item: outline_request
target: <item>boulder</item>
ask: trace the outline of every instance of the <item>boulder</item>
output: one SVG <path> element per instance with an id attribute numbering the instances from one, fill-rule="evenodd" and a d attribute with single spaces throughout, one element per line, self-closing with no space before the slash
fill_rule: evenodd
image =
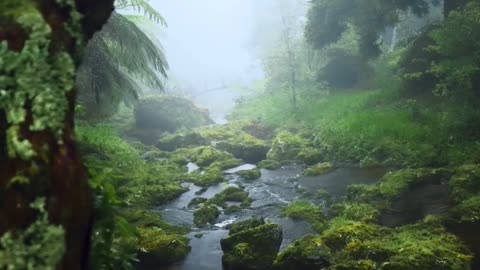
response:
<path id="1" fill-rule="evenodd" d="M 307 176 L 317 176 L 326 174 L 330 172 L 335 168 L 333 164 L 329 162 L 322 162 L 324 163 L 320 163 L 308 168 L 304 171 L 304 175 Z"/>
<path id="2" fill-rule="evenodd" d="M 253 218 L 246 220 L 238 222 L 237 222 L 226 227 L 229 229 L 229 235 L 231 235 L 243 231 L 265 225 L 265 220 L 262 218 Z"/>
<path id="3" fill-rule="evenodd" d="M 164 132 L 174 132 L 183 128 L 193 128 L 213 124 L 213 120 L 210 118 L 207 110 L 199 108 L 191 101 L 182 97 L 164 96 L 142 98 L 136 105 L 134 110 L 135 128 L 132 135 L 142 134 L 142 139 L 147 136 L 149 141 L 154 139 L 146 135 L 151 134 L 156 136 L 158 141 L 159 135 Z"/>
<path id="4" fill-rule="evenodd" d="M 306 270 L 313 270 L 324 269 L 331 265 L 330 260 L 331 256 L 330 249 L 324 244 L 320 238 L 312 235 L 307 235 L 287 247 L 283 252 L 279 254 L 275 263 L 274 270 L 295 270 L 299 269 Z"/>
<path id="5" fill-rule="evenodd" d="M 159 229 L 145 229 L 141 228 L 139 231 L 139 238 L 137 244 L 139 251 L 138 257 L 140 262 L 138 267 L 141 269 L 151 269 L 152 267 L 165 266 L 180 261 L 186 257 L 192 248 L 188 245 L 189 241 L 186 237 L 174 234 L 167 234 L 163 231 Z"/>
<path id="6" fill-rule="evenodd" d="M 268 159 L 279 161 L 283 161 L 298 160 L 298 155 L 306 146 L 307 148 L 307 143 L 304 139 L 297 135 L 284 131 L 279 133 L 274 139 L 272 143 L 271 149 L 268 151 L 267 156 Z"/>
<path id="7" fill-rule="evenodd" d="M 243 179 L 248 180 L 255 180 L 261 177 L 261 173 L 260 169 L 256 168 L 257 169 L 248 170 L 244 170 L 236 172 L 236 174 L 242 177 Z"/>
<path id="8" fill-rule="evenodd" d="M 195 146 L 204 146 L 209 144 L 209 141 L 200 134 L 196 132 L 190 131 L 190 132 L 170 134 L 163 135 L 160 139 L 156 145 L 156 147 L 163 151 L 174 151 L 179 148 L 185 148 Z"/>
<path id="9" fill-rule="evenodd" d="M 266 224 L 260 226 L 238 232 L 231 235 L 226 238 L 221 240 L 221 245 L 224 255 L 222 258 L 222 262 L 225 270 L 265 270 L 272 269 L 273 263 L 276 257 L 283 239 L 281 226 L 277 224 Z"/>
<path id="10" fill-rule="evenodd" d="M 195 225 L 199 226 L 203 226 L 209 223 L 212 224 L 214 223 L 220 214 L 220 212 L 218 208 L 214 205 L 204 204 L 201 208 L 194 212 L 194 221 Z"/>

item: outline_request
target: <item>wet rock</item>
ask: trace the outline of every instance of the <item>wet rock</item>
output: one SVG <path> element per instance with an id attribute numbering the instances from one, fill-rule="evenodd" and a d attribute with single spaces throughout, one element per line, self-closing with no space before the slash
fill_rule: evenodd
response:
<path id="1" fill-rule="evenodd" d="M 254 218 L 246 220 L 238 222 L 237 222 L 226 227 L 229 229 L 229 235 L 230 235 L 243 231 L 265 225 L 265 220 L 262 218 Z"/>
<path id="2" fill-rule="evenodd" d="M 216 205 L 204 204 L 202 207 L 194 212 L 194 221 L 195 225 L 200 226 L 204 226 L 208 224 L 209 223 L 213 225 L 220 214 L 220 212 Z"/>
<path id="3" fill-rule="evenodd" d="M 320 163 L 308 168 L 304 171 L 304 175 L 307 176 L 317 176 L 326 174 L 330 172 L 335 168 L 333 164 L 329 162 L 323 162 L 325 163 Z"/>
<path id="4" fill-rule="evenodd" d="M 195 198 L 194 198 L 189 202 L 188 207 L 194 207 L 204 203 L 208 200 L 207 198 L 197 197 Z"/>
<path id="5" fill-rule="evenodd" d="M 264 160 L 258 163 L 258 167 L 270 170 L 276 170 L 280 168 L 281 168 L 282 164 L 279 162 L 275 160 L 274 160 L 266 159 L 268 160 Z"/>
<path id="6" fill-rule="evenodd" d="M 272 142 L 271 148 L 267 154 L 267 158 L 270 159 L 279 161 L 288 160 L 298 160 L 298 154 L 307 146 L 307 142 L 299 136 L 292 134 L 288 132 L 281 132 L 276 136 Z"/>
<path id="7" fill-rule="evenodd" d="M 137 246 L 140 251 L 138 255 L 139 260 L 140 260 L 138 268 L 149 268 L 167 265 L 180 261 L 186 257 L 192 248 L 188 245 L 189 241 L 186 237 L 174 234 L 165 234 L 165 232 L 159 229 L 139 229 L 139 238 Z"/>
<path id="8" fill-rule="evenodd" d="M 302 161 L 306 164 L 309 165 L 313 165 L 318 163 L 324 159 L 322 152 L 318 149 L 312 148 L 307 148 L 302 150 L 298 153 L 298 159 Z"/>
<path id="9" fill-rule="evenodd" d="M 268 144 L 263 141 L 253 138 L 245 137 L 237 140 L 229 141 L 218 142 L 216 145 L 217 148 L 226 151 L 230 153 L 237 158 L 239 158 L 248 163 L 256 163 L 266 159 L 267 152 L 269 151 L 270 147 Z"/>
<path id="10" fill-rule="evenodd" d="M 266 224 L 254 228 L 241 231 L 231 235 L 226 238 L 221 240 L 221 246 L 224 253 L 222 261 L 225 270 L 266 270 L 271 269 L 280 247 L 283 238 L 281 225 L 276 224 Z"/>
<path id="11" fill-rule="evenodd" d="M 296 270 L 300 269 L 305 270 L 314 270 L 323 269 L 331 265 L 331 256 L 330 249 L 324 244 L 320 238 L 312 235 L 307 235 L 287 247 L 283 252 L 279 254 L 275 262 L 274 270 Z"/>
<path id="12" fill-rule="evenodd" d="M 174 151 L 179 148 L 183 148 L 209 145 L 209 141 L 199 133 L 191 131 L 189 132 L 183 133 L 169 134 L 162 136 L 156 145 L 156 147 L 163 151 Z"/>
<path id="13" fill-rule="evenodd" d="M 261 173 L 260 169 L 254 169 L 252 170 L 245 170 L 236 172 L 236 174 L 242 177 L 243 179 L 248 180 L 255 180 L 261 177 Z"/>

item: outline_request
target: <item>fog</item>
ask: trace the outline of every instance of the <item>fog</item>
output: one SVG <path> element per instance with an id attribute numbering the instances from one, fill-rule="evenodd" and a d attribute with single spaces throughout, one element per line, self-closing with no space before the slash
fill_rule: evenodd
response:
<path id="1" fill-rule="evenodd" d="M 278 1 L 268 0 L 207 0 L 203 1 L 191 0 L 177 0 L 173 1 L 153 1 L 149 2 L 164 16 L 168 24 L 167 28 L 156 28 L 155 35 L 161 42 L 165 50 L 170 69 L 167 90 L 170 94 L 188 94 L 199 104 L 209 109 L 213 117 L 220 122 L 234 104 L 234 99 L 240 94 L 238 88 L 247 87 L 263 77 L 262 68 L 258 50 L 262 37 L 268 37 L 275 29 L 275 19 L 272 19 L 272 8 L 277 8 Z M 286 2 L 294 2 L 297 0 L 290 0 Z M 219 89 L 209 92 L 210 89 Z"/>

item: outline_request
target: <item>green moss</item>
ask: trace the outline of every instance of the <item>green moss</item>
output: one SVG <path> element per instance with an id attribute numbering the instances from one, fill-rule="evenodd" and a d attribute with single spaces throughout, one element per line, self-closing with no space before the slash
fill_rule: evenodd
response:
<path id="1" fill-rule="evenodd" d="M 265 220 L 262 218 L 254 218 L 246 220 L 238 222 L 237 222 L 226 227 L 229 229 L 229 234 L 231 235 L 243 231 L 265 225 Z"/>
<path id="2" fill-rule="evenodd" d="M 32 8 L 30 4 L 22 3 L 17 3 L 6 10 L 2 10 L 2 18 L 5 12 L 11 12 L 16 13 L 12 7 L 22 7 L 22 13 L 12 17 L 29 34 L 29 38 L 26 42 L 21 52 L 10 51 L 6 42 L 0 42 L 0 74 L 13 74 L 12 77 L 5 77 L 0 80 L 0 109 L 5 111 L 8 124 L 7 137 L 8 154 L 12 158 L 18 157 L 27 160 L 35 155 L 31 142 L 22 137 L 20 128 L 26 121 L 28 108 L 31 112 L 32 124 L 28 127 L 30 131 L 48 131 L 56 135 L 56 137 L 60 142 L 64 126 L 64 122 L 68 106 L 67 93 L 73 89 L 74 83 L 75 67 L 74 62 L 70 55 L 63 50 L 59 50 L 53 53 L 50 50 L 51 29 L 38 11 Z M 30 104 L 27 108 L 26 103 Z"/>
<path id="3" fill-rule="evenodd" d="M 451 213 L 454 218 L 460 222 L 476 222 L 480 221 L 480 195 L 476 195 L 478 196 L 473 196 L 463 201 L 458 205 L 451 209 Z"/>
<path id="4" fill-rule="evenodd" d="M 307 270 L 313 270 L 324 269 L 330 265 L 331 256 L 329 248 L 326 246 L 318 236 L 307 235 L 291 244 L 282 252 L 278 256 L 275 262 L 275 269 L 282 270 L 294 270 L 298 269 Z"/>
<path id="5" fill-rule="evenodd" d="M 204 187 L 212 186 L 221 183 L 225 181 L 224 177 L 224 173 L 220 168 L 216 167 L 212 167 L 205 170 L 203 174 L 198 173 L 194 173 L 190 174 L 185 178 L 187 182 L 191 182 L 199 186 Z"/>
<path id="6" fill-rule="evenodd" d="M 282 214 L 287 217 L 294 219 L 304 220 L 309 222 L 313 225 L 315 229 L 321 231 L 325 222 L 326 218 L 321 208 L 315 205 L 308 201 L 297 201 L 290 204 L 285 208 L 283 209 Z"/>
<path id="7" fill-rule="evenodd" d="M 242 160 L 233 158 L 229 158 L 229 159 L 220 160 L 216 161 L 209 166 L 212 167 L 217 167 L 222 170 L 226 170 L 232 168 L 237 167 L 245 163 Z"/>
<path id="8" fill-rule="evenodd" d="M 139 259 L 145 264 L 155 263 L 157 265 L 168 265 L 172 263 L 180 261 L 186 257 L 192 248 L 188 245 L 189 241 L 186 237 L 174 234 L 167 234 L 163 231 L 159 229 L 139 229 L 139 236 L 137 246 L 140 252 L 139 255 Z"/>
<path id="9" fill-rule="evenodd" d="M 268 160 L 264 160 L 259 163 L 258 162 L 258 167 L 270 170 L 276 170 L 280 168 L 281 168 L 282 164 L 279 162 L 275 160 L 271 160 L 267 159 Z"/>
<path id="10" fill-rule="evenodd" d="M 309 144 L 299 136 L 285 131 L 278 134 L 272 142 L 272 146 L 267 155 L 267 158 L 270 159 L 279 161 L 288 160 L 295 160 L 298 158 L 298 154 Z"/>
<path id="11" fill-rule="evenodd" d="M 339 210 L 340 214 L 339 215 L 347 219 L 365 222 L 377 222 L 378 218 L 380 215 L 380 211 L 372 205 L 364 203 L 345 203 L 338 206 L 341 210 Z"/>
<path id="12" fill-rule="evenodd" d="M 160 228 L 165 232 L 171 234 L 177 234 L 181 235 L 189 232 L 189 229 L 169 224 L 163 221 L 161 215 L 155 212 L 144 210 L 136 208 L 126 208 L 120 210 L 120 214 L 127 220 L 129 224 L 139 228 Z"/>
<path id="13" fill-rule="evenodd" d="M 454 175 L 449 182 L 450 191 L 450 195 L 453 200 L 458 203 L 480 192 L 480 166 L 475 164 L 468 165 L 464 165 L 457 168 Z"/>
<path id="14" fill-rule="evenodd" d="M 159 141 L 156 145 L 160 150 L 167 151 L 174 151 L 179 148 L 186 148 L 194 146 L 195 147 L 208 145 L 209 141 L 197 132 L 193 131 L 183 132 L 172 134 L 167 134 L 162 136 Z"/>
<path id="15" fill-rule="evenodd" d="M 242 189 L 235 187 L 228 187 L 228 188 L 218 194 L 208 202 L 214 204 L 215 204 L 224 208 L 228 207 L 227 206 L 226 202 L 244 202 L 249 201 L 249 193 L 242 190 Z M 242 204 L 241 207 L 243 207 Z"/>
<path id="16" fill-rule="evenodd" d="M 260 169 L 256 168 L 258 169 L 246 170 L 236 172 L 236 174 L 242 177 L 243 179 L 248 180 L 255 180 L 261 177 L 261 173 Z"/>
<path id="17" fill-rule="evenodd" d="M 298 159 L 302 161 L 306 164 L 309 165 L 313 165 L 318 163 L 323 160 L 324 157 L 322 153 L 319 149 L 311 148 L 305 148 L 298 153 L 297 158 Z"/>
<path id="18" fill-rule="evenodd" d="M 209 223 L 212 224 L 214 223 L 220 214 L 220 212 L 217 207 L 217 206 L 209 204 L 204 204 L 202 207 L 194 212 L 194 221 L 195 225 L 199 226 L 203 226 Z"/>
<path id="19" fill-rule="evenodd" d="M 351 220 L 341 217 L 329 221 L 329 227 L 318 239 L 331 250 L 331 265 L 329 269 L 375 269 L 379 266 L 383 269 L 393 269 L 397 270 L 404 269 L 412 270 L 417 269 L 468 269 L 472 258 L 467 250 L 456 237 L 446 232 L 440 223 L 440 219 L 428 217 L 423 221 L 414 225 L 410 225 L 393 229 Z"/>
<path id="20" fill-rule="evenodd" d="M 251 229 L 243 230 L 237 233 L 231 235 L 226 238 L 221 240 L 221 245 L 224 255 L 222 258 L 223 265 L 225 269 L 243 269 L 247 270 L 251 269 L 266 270 L 271 269 L 279 248 L 282 241 L 282 230 L 280 226 L 276 224 L 266 224 Z"/>
<path id="21" fill-rule="evenodd" d="M 199 205 L 203 204 L 209 200 L 206 198 L 201 197 L 197 197 L 195 198 L 194 198 L 189 202 L 188 207 L 195 207 Z"/>
<path id="22" fill-rule="evenodd" d="M 334 170 L 334 166 L 332 163 L 328 162 L 323 162 L 325 163 L 320 163 L 308 168 L 303 172 L 305 176 L 317 176 L 326 174 Z"/>
<path id="23" fill-rule="evenodd" d="M 13 232 L 7 232 L 0 237 L 0 269 L 28 269 L 51 270 L 55 269 L 65 253 L 65 230 L 60 226 L 49 224 L 48 215 L 44 209 L 45 203 L 45 199 L 38 199 L 30 206 L 40 212 L 39 217 L 26 229 Z"/>
<path id="24" fill-rule="evenodd" d="M 225 210 L 225 214 L 231 214 L 239 212 L 243 209 L 242 208 L 241 206 L 234 205 L 230 205 L 232 206 L 228 206 Z"/>

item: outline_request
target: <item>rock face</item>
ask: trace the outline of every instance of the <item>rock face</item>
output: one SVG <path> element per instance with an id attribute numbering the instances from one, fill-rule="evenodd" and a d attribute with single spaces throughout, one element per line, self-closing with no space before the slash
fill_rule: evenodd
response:
<path id="1" fill-rule="evenodd" d="M 138 102 L 134 109 L 135 125 L 137 130 L 150 131 L 155 132 L 157 139 L 162 132 L 174 132 L 182 128 L 193 128 L 206 125 L 213 124 L 213 120 L 209 116 L 208 111 L 197 107 L 189 100 L 181 97 L 163 96 L 153 97 L 143 99 Z"/>
<path id="2" fill-rule="evenodd" d="M 262 222 L 253 222 L 249 225 L 259 225 L 258 227 L 246 226 L 238 226 L 235 233 L 232 234 L 226 238 L 221 240 L 221 245 L 224 255 L 222 258 L 222 262 L 225 270 L 265 270 L 272 269 L 273 263 L 276 257 L 283 239 L 282 230 L 281 226 L 277 224 L 270 224 L 260 225 Z"/>
<path id="3" fill-rule="evenodd" d="M 306 270 L 314 270 L 323 269 L 330 266 L 330 256 L 331 256 L 329 248 L 324 245 L 320 238 L 312 235 L 308 235 L 295 242 L 285 249 L 278 257 L 275 263 L 274 270 L 295 270 L 299 269 Z"/>

